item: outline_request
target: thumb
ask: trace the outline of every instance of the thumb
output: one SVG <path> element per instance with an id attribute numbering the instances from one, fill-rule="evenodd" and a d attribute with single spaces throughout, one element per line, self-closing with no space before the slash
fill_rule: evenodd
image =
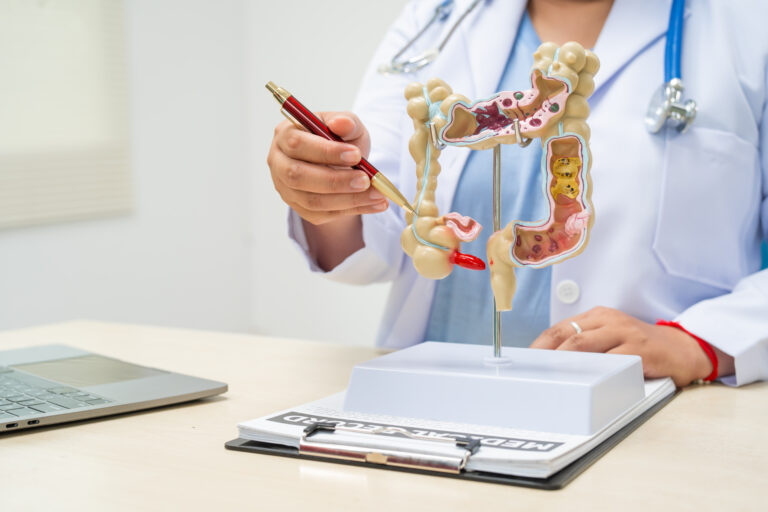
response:
<path id="1" fill-rule="evenodd" d="M 353 144 L 359 147 L 364 157 L 368 154 L 370 147 L 369 135 L 365 127 L 358 117 L 354 113 L 348 112 L 325 112 L 321 114 L 324 121 L 330 129 L 345 141 Z"/>
<path id="2" fill-rule="evenodd" d="M 332 131 L 341 137 L 346 141 L 357 139 L 361 137 L 365 131 L 357 116 L 349 112 L 325 112 L 323 115 L 324 121 Z"/>

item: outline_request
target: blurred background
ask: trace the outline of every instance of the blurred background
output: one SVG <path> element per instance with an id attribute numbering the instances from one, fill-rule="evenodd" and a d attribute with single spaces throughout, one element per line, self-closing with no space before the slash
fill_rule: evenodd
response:
<path id="1" fill-rule="evenodd" d="M 382 2 L 295 0 L 0 0 L 0 330 L 82 319 L 252 333 L 368 345 L 373 343 L 388 286 L 354 287 L 332 283 L 310 273 L 285 233 L 286 209 L 273 188 L 265 161 L 274 126 L 284 118 L 264 85 L 269 79 L 287 88 L 314 110 L 349 110 L 363 74 L 379 40 L 407 1 Z"/>

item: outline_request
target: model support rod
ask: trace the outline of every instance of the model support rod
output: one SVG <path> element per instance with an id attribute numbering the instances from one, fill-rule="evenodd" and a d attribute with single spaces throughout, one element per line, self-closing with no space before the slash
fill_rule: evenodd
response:
<path id="1" fill-rule="evenodd" d="M 493 149 L 493 229 L 494 233 L 498 232 L 501 228 L 501 145 L 497 144 Z M 501 312 L 497 310 L 495 297 L 493 303 L 493 341 L 494 357 L 500 358 L 502 349 L 501 324 Z"/>

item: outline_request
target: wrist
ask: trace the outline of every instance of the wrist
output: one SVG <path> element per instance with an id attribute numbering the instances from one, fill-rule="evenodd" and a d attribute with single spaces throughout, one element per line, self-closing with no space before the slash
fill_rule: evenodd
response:
<path id="1" fill-rule="evenodd" d="M 708 383 L 713 381 L 719 376 L 719 365 L 718 356 L 714 348 L 707 342 L 694 334 L 690 332 L 677 322 L 673 322 L 662 320 L 658 320 L 655 325 L 673 328 L 681 335 L 685 336 L 688 341 L 696 343 L 688 343 L 692 350 L 690 355 L 692 356 L 690 365 L 692 373 L 691 381 L 700 383 L 704 382 Z"/>
<path id="2" fill-rule="evenodd" d="M 362 229 L 362 221 L 359 215 L 341 217 L 325 224 L 315 225 L 303 219 L 302 220 L 310 255 L 322 270 L 329 271 L 336 267 L 350 255 L 363 247 L 364 243 Z"/>

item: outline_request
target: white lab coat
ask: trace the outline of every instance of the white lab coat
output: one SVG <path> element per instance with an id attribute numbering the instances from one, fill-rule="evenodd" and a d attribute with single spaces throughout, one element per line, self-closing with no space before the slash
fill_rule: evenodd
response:
<path id="1" fill-rule="evenodd" d="M 761 1 L 688 0 L 681 67 L 686 97 L 695 99 L 700 109 L 689 132 L 648 135 L 642 122 L 650 97 L 663 81 L 664 45 L 671 0 L 616 0 L 594 49 L 601 62 L 590 104 L 593 198 L 596 220 L 585 252 L 552 268 L 550 319 L 552 323 L 601 305 L 616 308 L 643 320 L 672 319 L 735 358 L 736 376 L 725 381 L 736 386 L 768 378 L 768 271 L 760 271 L 760 241 L 768 237 L 768 118 L 766 111 L 768 32 L 760 25 L 768 13 Z M 374 69 L 392 57 L 430 18 L 437 0 L 410 3 L 385 37 L 363 82 L 355 110 L 371 133 L 372 151 L 369 159 L 408 196 L 416 192 L 415 166 L 406 147 L 414 128 L 405 112 L 404 87 L 410 82 L 436 76 L 445 80 L 456 91 L 476 100 L 496 92 L 526 0 L 485 1 L 461 24 L 436 62 L 413 76 L 381 76 Z M 380 214 L 363 216 L 364 247 L 327 274 L 330 279 L 357 284 L 394 281 L 378 340 L 380 346 L 398 348 L 422 342 L 436 282 L 420 277 L 398 243 L 404 224 L 402 211 L 394 206 Z M 470 149 L 448 147 L 443 153 L 436 199 L 441 213 L 449 213 L 455 188 Z M 435 45 L 472 0 L 458 0 L 450 19 L 427 33 L 413 52 Z M 307 250 L 300 223 L 295 215 L 288 222 L 292 237 Z M 484 255 L 485 248 L 467 246 L 467 252 Z"/>

